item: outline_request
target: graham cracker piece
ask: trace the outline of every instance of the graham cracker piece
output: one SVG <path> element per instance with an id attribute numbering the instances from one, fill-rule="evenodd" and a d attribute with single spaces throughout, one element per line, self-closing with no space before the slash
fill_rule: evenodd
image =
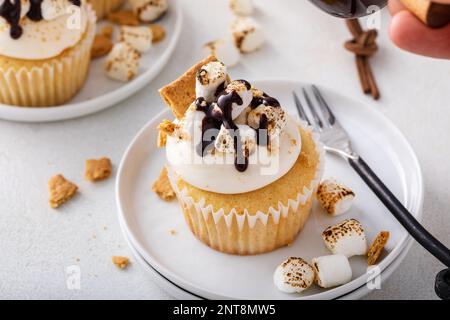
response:
<path id="1" fill-rule="evenodd" d="M 157 145 L 160 149 L 166 146 L 167 138 L 168 134 L 169 136 L 173 134 L 176 128 L 176 124 L 175 124 L 168 120 L 164 119 L 158 126 L 158 138 Z"/>
<path id="2" fill-rule="evenodd" d="M 49 199 L 50 206 L 53 208 L 57 208 L 72 198 L 77 193 L 78 187 L 73 183 L 65 179 L 63 175 L 59 174 L 51 178 L 48 183 Z"/>
<path id="3" fill-rule="evenodd" d="M 91 50 L 91 58 L 94 59 L 102 57 L 106 55 L 111 51 L 113 47 L 113 44 L 112 39 L 102 34 L 97 34 L 94 39 L 94 41 Z"/>
<path id="4" fill-rule="evenodd" d="M 171 109 L 177 119 L 182 119 L 186 111 L 191 104 L 195 100 L 196 96 L 195 91 L 196 75 L 198 70 L 204 65 L 210 62 L 217 61 L 217 58 L 213 56 L 209 56 L 192 67 L 187 71 L 179 78 L 168 85 L 167 85 L 159 90 L 160 94 L 166 103 Z"/>
<path id="5" fill-rule="evenodd" d="M 368 259 L 368 265 L 374 265 L 378 259 L 389 238 L 390 234 L 388 231 L 381 231 L 376 237 L 372 243 L 367 253 Z"/>
<path id="6" fill-rule="evenodd" d="M 156 193 L 162 200 L 169 201 L 175 198 L 175 193 L 171 186 L 168 177 L 167 167 L 164 167 L 161 172 L 160 175 L 152 187 L 152 191 Z"/>
<path id="7" fill-rule="evenodd" d="M 89 181 L 93 182 L 106 179 L 110 177 L 112 171 L 112 167 L 111 160 L 108 158 L 104 157 L 100 159 L 89 159 L 85 161 L 85 179 Z"/>
<path id="8" fill-rule="evenodd" d="M 153 36 L 152 38 L 152 42 L 153 44 L 157 43 L 161 41 L 165 38 L 166 34 L 166 32 L 163 26 L 158 24 L 152 24 L 149 26 L 152 31 Z"/>
<path id="9" fill-rule="evenodd" d="M 112 262 L 120 269 L 124 269 L 128 266 L 129 262 L 129 258 L 122 256 L 113 256 L 112 258 Z"/>
<path id="10" fill-rule="evenodd" d="M 129 10 L 121 10 L 119 11 L 113 12 L 108 15 L 107 18 L 110 22 L 116 24 L 120 25 L 135 26 L 139 26 L 140 22 L 138 17 L 133 11 Z"/>

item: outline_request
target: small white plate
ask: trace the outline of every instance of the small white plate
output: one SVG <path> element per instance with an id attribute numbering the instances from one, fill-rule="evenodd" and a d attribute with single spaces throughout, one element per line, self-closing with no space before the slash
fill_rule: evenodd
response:
<path id="1" fill-rule="evenodd" d="M 163 290 L 175 299 L 184 300 L 200 300 L 205 298 L 196 295 L 178 286 L 157 272 L 142 256 L 134 247 L 129 239 L 126 229 L 120 222 L 121 229 L 130 248 L 134 258 L 155 283 Z M 380 281 L 380 286 L 376 289 L 382 289 L 385 282 L 406 257 L 414 241 L 412 238 L 409 238 L 405 246 L 405 248 L 397 258 L 389 265 L 385 269 L 380 275 L 379 279 Z M 366 283 L 359 288 L 344 295 L 337 298 L 337 300 L 353 300 L 360 299 L 371 292 Z"/>
<path id="2" fill-rule="evenodd" d="M 314 257 L 329 254 L 321 239 L 321 232 L 328 226 L 347 218 L 357 218 L 366 230 L 370 242 L 381 229 L 391 231 L 391 237 L 385 254 L 378 265 L 383 271 L 405 248 L 408 234 L 379 201 L 354 171 L 343 160 L 327 155 L 325 177 L 336 177 L 354 190 L 357 195 L 354 205 L 348 214 L 336 218 L 328 217 L 316 204 L 309 221 L 292 246 L 283 248 L 267 254 L 243 257 L 224 254 L 211 249 L 197 240 L 191 233 L 185 223 L 181 210 L 176 202 L 166 203 L 151 192 L 150 187 L 165 163 L 165 152 L 156 148 L 156 126 L 164 118 L 171 118 L 170 111 L 166 110 L 149 122 L 138 134 L 125 153 L 119 168 L 116 190 L 119 216 L 134 247 L 153 268 L 175 284 L 199 296 L 212 299 L 333 299 L 344 295 L 364 285 L 368 276 L 366 272 L 367 265 L 364 257 L 354 257 L 350 259 L 353 271 L 353 280 L 348 284 L 328 290 L 313 287 L 298 295 L 291 295 L 280 292 L 272 285 L 272 274 L 277 265 L 289 256 L 300 256 L 309 261 Z M 416 156 L 402 134 L 380 113 L 354 100 L 345 97 L 321 87 L 327 100 L 339 119 L 352 137 L 355 150 L 359 152 L 406 207 L 420 220 L 423 197 L 422 175 Z M 254 85 L 279 99 L 284 108 L 291 114 L 296 114 L 292 98 L 292 91 L 300 89 L 305 83 L 292 81 L 272 80 L 268 81 L 253 81 Z M 170 229 L 176 229 L 177 235 L 170 235 Z"/>
<path id="3" fill-rule="evenodd" d="M 141 89 L 157 76 L 169 60 L 178 42 L 182 27 L 183 21 L 183 17 L 181 7 L 177 6 L 175 1 L 171 0 L 169 10 L 158 23 L 162 24 L 166 30 L 166 37 L 162 42 L 155 44 L 149 52 L 142 55 L 140 68 L 138 76 L 131 81 L 127 83 L 118 82 L 108 78 L 104 72 L 103 68 L 104 58 L 93 60 L 90 69 L 89 76 L 82 90 L 69 102 L 61 106 L 41 108 L 20 107 L 2 104 L 0 102 L 0 119 L 25 122 L 45 122 L 65 120 L 80 117 L 100 111 L 116 104 L 126 99 Z"/>

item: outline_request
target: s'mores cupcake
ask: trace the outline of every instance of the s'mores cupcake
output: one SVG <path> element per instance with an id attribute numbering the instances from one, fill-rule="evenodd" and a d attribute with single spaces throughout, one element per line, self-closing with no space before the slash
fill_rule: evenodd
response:
<path id="1" fill-rule="evenodd" d="M 95 14 L 89 5 L 83 0 L 43 0 L 39 1 L 21 0 L 0 0 L 0 103 L 21 106 L 39 107 L 60 105 L 73 97 L 83 86 L 89 70 L 91 48 L 95 34 L 96 20 Z"/>
<path id="2" fill-rule="evenodd" d="M 160 90 L 162 96 L 172 110 L 176 118 L 170 126 L 166 120 L 160 127 L 160 146 L 165 145 L 168 163 L 169 179 L 180 203 L 188 226 L 196 237 L 212 248 L 226 253 L 244 255 L 264 253 L 292 243 L 305 224 L 310 214 L 312 202 L 323 171 L 323 148 L 309 127 L 292 119 L 285 111 L 277 99 L 254 87 L 246 80 L 231 80 L 224 65 L 213 57 L 209 57 L 192 68 L 176 81 Z"/>
<path id="3" fill-rule="evenodd" d="M 123 5 L 125 1 L 123 0 L 88 0 L 95 12 L 98 20 L 105 18 L 108 14 L 117 10 Z"/>

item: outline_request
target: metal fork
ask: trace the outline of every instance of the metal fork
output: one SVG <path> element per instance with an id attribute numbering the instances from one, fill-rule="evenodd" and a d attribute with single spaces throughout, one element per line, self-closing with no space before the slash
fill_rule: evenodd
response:
<path id="1" fill-rule="evenodd" d="M 450 267 L 450 250 L 441 243 L 422 226 L 408 211 L 388 188 L 384 184 L 361 157 L 352 149 L 351 140 L 348 134 L 339 122 L 317 87 L 313 85 L 311 88 L 314 98 L 308 92 L 305 88 L 302 88 L 303 97 L 306 103 L 307 109 L 302 104 L 296 92 L 293 92 L 294 99 L 300 118 L 305 121 L 314 128 L 314 130 L 320 133 L 320 140 L 324 143 L 326 151 L 339 156 L 348 162 L 381 201 L 410 234 L 426 249 L 444 264 L 448 267 Z M 437 276 L 435 288 L 437 295 L 443 299 L 450 299 L 450 269 L 442 270 Z M 309 116 L 305 110 L 309 109 Z"/>

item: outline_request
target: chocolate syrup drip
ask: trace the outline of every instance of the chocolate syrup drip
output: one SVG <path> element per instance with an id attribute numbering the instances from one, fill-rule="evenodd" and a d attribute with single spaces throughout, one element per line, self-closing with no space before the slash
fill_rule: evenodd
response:
<path id="1" fill-rule="evenodd" d="M 281 106 L 278 100 L 274 98 L 269 96 L 265 93 L 264 93 L 262 97 L 254 97 L 250 105 L 252 109 L 254 109 L 261 105 L 276 107 L 281 107 Z"/>
<path id="2" fill-rule="evenodd" d="M 225 92 L 226 82 L 223 82 L 217 89 L 215 94 L 216 98 L 216 102 L 208 103 L 202 96 L 196 99 L 195 104 L 197 110 L 206 113 L 202 121 L 202 141 L 196 147 L 196 151 L 200 156 L 204 156 L 206 152 L 212 149 L 216 137 L 211 134 L 219 131 L 222 125 L 229 130 L 233 130 L 232 136 L 234 137 L 235 161 L 235 167 L 239 172 L 243 172 L 247 170 L 249 163 L 249 156 L 248 151 L 243 148 L 240 135 L 239 128 L 234 122 L 232 118 L 232 108 L 233 104 L 242 105 L 243 101 L 237 92 Z M 258 145 L 266 146 L 269 140 L 268 135 L 268 121 L 267 116 L 263 114 L 260 120 L 259 129 L 257 129 L 257 141 Z M 280 107 L 280 102 L 264 93 L 262 97 L 254 98 L 251 104 L 253 109 L 262 104 L 267 106 Z M 236 80 L 245 84 L 247 90 L 251 90 L 251 84 L 245 80 Z"/>
<path id="3" fill-rule="evenodd" d="M 257 144 L 263 146 L 267 146 L 269 140 L 268 131 L 268 119 L 266 115 L 264 114 L 262 114 L 260 119 L 258 132 L 257 133 Z M 265 136 L 262 135 L 265 134 Z"/>
<path id="4" fill-rule="evenodd" d="M 0 17 L 4 18 L 10 26 L 10 34 L 11 38 L 16 39 L 20 38 L 23 34 L 23 30 L 19 23 L 21 18 L 20 16 L 21 12 L 21 0 L 6 0 L 0 7 Z M 27 17 L 31 20 L 36 22 L 43 19 L 42 12 L 42 4 L 43 0 L 30 0 L 30 8 L 27 13 Z M 68 0 L 74 5 L 80 7 L 81 5 L 81 0 Z"/>
<path id="5" fill-rule="evenodd" d="M 0 7 L 0 17 L 4 18 L 10 26 L 10 34 L 11 38 L 16 39 L 20 38 L 23 32 L 22 28 L 19 24 L 20 20 L 21 4 L 20 0 L 11 1 L 13 0 L 5 0 L 3 4 Z"/>

